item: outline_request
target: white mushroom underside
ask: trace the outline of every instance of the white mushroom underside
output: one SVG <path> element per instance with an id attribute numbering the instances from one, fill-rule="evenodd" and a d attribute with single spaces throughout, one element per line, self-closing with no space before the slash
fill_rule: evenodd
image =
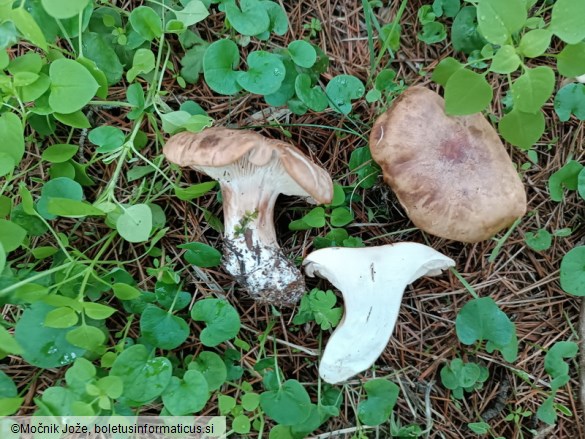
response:
<path id="1" fill-rule="evenodd" d="M 416 243 L 399 243 L 397 244 L 366 248 L 326 248 L 311 253 L 304 262 L 307 275 L 312 276 L 316 274 L 327 279 L 343 293 L 345 312 L 343 320 L 331 336 L 326 346 L 319 368 L 319 375 L 328 383 L 335 384 L 346 380 L 370 367 L 383 352 L 390 338 L 398 316 L 403 293 L 407 285 L 424 275 L 438 275 L 443 270 L 454 265 L 454 261 L 429 247 Z"/>

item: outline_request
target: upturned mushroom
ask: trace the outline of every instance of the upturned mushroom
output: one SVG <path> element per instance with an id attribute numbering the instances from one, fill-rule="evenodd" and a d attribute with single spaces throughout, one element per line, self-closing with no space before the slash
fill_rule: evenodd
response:
<path id="1" fill-rule="evenodd" d="M 163 148 L 163 153 L 170 162 L 205 173 L 219 182 L 222 192 L 225 230 L 224 235 L 223 263 L 225 268 L 256 300 L 277 305 L 293 305 L 305 291 L 304 279 L 300 271 L 282 252 L 277 242 L 273 221 L 273 210 L 278 194 L 302 196 L 319 203 L 330 203 L 333 195 L 332 181 L 327 172 L 308 159 L 300 150 L 288 143 L 270 139 L 251 131 L 213 127 L 198 133 L 183 132 L 172 136 Z"/>
<path id="2" fill-rule="evenodd" d="M 308 255 L 303 263 L 307 275 L 312 277 L 316 275 L 325 278 L 342 292 L 344 303 L 344 317 L 327 342 L 319 367 L 319 373 L 322 379 L 331 384 L 342 382 L 370 367 L 383 352 L 391 336 L 397 319 L 402 298 L 406 286 L 423 276 L 432 276 L 440 274 L 443 270 L 455 265 L 453 260 L 427 246 L 418 243 L 407 242 L 367 248 L 346 248 L 334 247 L 317 250 Z"/>
<path id="3" fill-rule="evenodd" d="M 488 239 L 526 213 L 526 194 L 522 183 L 496 131 L 480 113 L 463 116 L 448 116 L 444 110 L 444 100 L 436 93 L 423 87 L 415 86 L 404 92 L 385 113 L 376 120 L 370 136 L 370 147 L 373 159 L 381 166 L 385 180 L 393 190 L 412 222 L 422 230 L 440 237 L 471 243 Z"/>

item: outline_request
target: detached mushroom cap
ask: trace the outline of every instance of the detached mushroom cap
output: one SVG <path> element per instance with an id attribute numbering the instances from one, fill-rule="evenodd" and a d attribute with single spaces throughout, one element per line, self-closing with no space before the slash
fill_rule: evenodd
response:
<path id="1" fill-rule="evenodd" d="M 261 167 L 266 165 L 277 156 L 287 174 L 290 178 L 290 184 L 279 188 L 279 192 L 286 195 L 307 196 L 322 204 L 331 202 L 333 194 L 333 187 L 331 178 L 327 172 L 309 160 L 299 149 L 288 143 L 281 141 L 267 138 L 250 130 L 238 130 L 219 127 L 211 127 L 199 133 L 182 132 L 171 137 L 164 147 L 163 152 L 168 160 L 180 166 L 209 171 L 209 175 L 216 178 L 226 175 L 222 168 L 231 165 L 247 155 L 246 159 L 250 164 Z M 211 168 L 217 168 L 220 172 L 214 172 Z"/>
<path id="2" fill-rule="evenodd" d="M 376 120 L 370 136 L 370 147 L 373 159 L 382 167 L 385 180 L 392 188 L 409 217 L 417 227 L 433 235 L 464 242 L 478 242 L 489 238 L 526 213 L 526 194 L 522 183 L 496 131 L 481 114 L 462 116 L 447 116 L 444 110 L 444 100 L 436 93 L 423 87 L 416 86 L 408 89 L 397 99 L 389 110 Z"/>
<path id="3" fill-rule="evenodd" d="M 319 366 L 319 375 L 328 383 L 335 384 L 346 380 L 370 367 L 383 352 L 390 338 L 397 319 L 405 287 L 420 277 L 438 275 L 443 270 L 455 265 L 453 260 L 427 246 L 418 243 L 405 242 L 395 244 L 364 248 L 346 248 L 334 247 L 317 250 L 308 255 L 303 263 L 307 276 L 317 275 L 327 279 L 342 292 L 344 303 L 344 317 L 329 339 Z"/>
<path id="4" fill-rule="evenodd" d="M 305 291 L 304 279 L 299 269 L 282 253 L 276 238 L 273 222 L 273 207 L 279 194 L 302 196 L 321 203 L 330 203 L 333 195 L 333 183 L 327 172 L 312 162 L 293 146 L 285 142 L 268 139 L 251 131 L 213 127 L 196 134 L 185 132 L 172 136 L 162 150 L 168 160 L 181 166 L 188 166 L 204 173 L 219 181 L 222 190 L 225 226 L 223 266 L 256 300 L 276 305 L 290 305 L 295 303 Z"/>

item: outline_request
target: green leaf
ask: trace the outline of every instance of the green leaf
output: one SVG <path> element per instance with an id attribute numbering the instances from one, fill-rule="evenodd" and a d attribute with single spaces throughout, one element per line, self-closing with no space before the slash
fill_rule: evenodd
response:
<path id="1" fill-rule="evenodd" d="M 240 327 L 240 318 L 235 308 L 229 304 L 226 300 L 218 299 L 208 298 L 197 301 L 194 305 L 191 311 L 191 316 L 194 321 L 204 321 L 207 326 L 200 334 L 200 339 L 202 344 L 209 347 L 216 346 L 225 341 L 235 337 L 239 331 Z"/>
<path id="2" fill-rule="evenodd" d="M 60 163 L 65 162 L 72 158 L 77 152 L 79 148 L 77 145 L 63 144 L 57 144 L 48 147 L 42 154 L 41 158 L 52 163 Z"/>
<path id="3" fill-rule="evenodd" d="M 302 221 L 310 227 L 318 228 L 320 227 L 324 227 L 326 223 L 325 216 L 325 210 L 321 207 L 315 207 L 308 213 L 302 217 Z"/>
<path id="4" fill-rule="evenodd" d="M 78 62 L 86 68 L 95 79 L 99 86 L 98 90 L 97 90 L 95 95 L 103 99 L 106 99 L 108 95 L 108 80 L 105 73 L 101 70 L 93 60 L 81 56 L 77 58 L 77 62 Z"/>
<path id="5" fill-rule="evenodd" d="M 153 305 L 147 305 L 142 314 L 140 320 L 140 326 L 143 337 L 149 343 L 159 348 L 171 350 L 176 348 L 182 344 L 187 338 L 189 334 L 189 328 L 185 320 Z"/>
<path id="6" fill-rule="evenodd" d="M 566 85 L 559 90 L 556 95 L 554 101 L 554 108 L 559 118 L 559 120 L 564 122 L 570 119 L 571 114 L 575 115 L 578 120 L 585 120 L 585 84 L 577 83 L 572 83 Z"/>
<path id="7" fill-rule="evenodd" d="M 81 201 L 83 197 L 83 190 L 80 184 L 69 178 L 63 177 L 59 177 L 45 183 L 41 191 L 41 197 L 37 203 L 37 212 L 44 218 L 50 220 L 55 219 L 57 215 L 51 214 L 48 210 L 50 198 L 65 198 L 76 201 Z"/>
<path id="8" fill-rule="evenodd" d="M 513 82 L 511 88 L 514 101 L 514 108 L 520 111 L 528 113 L 534 113 L 539 112 L 541 108 L 548 100 L 552 94 L 555 84 L 555 76 L 553 71 L 550 67 L 544 66 L 540 66 L 532 69 L 526 69 L 524 73 Z"/>
<path id="9" fill-rule="evenodd" d="M 10 354 L 21 355 L 25 352 L 23 349 L 11 334 L 2 326 L 0 326 L 0 357 L 2 357 L 2 354 Z M 1 244 L 0 247 L 1 250 Z"/>
<path id="10" fill-rule="evenodd" d="M 190 243 L 182 244 L 176 247 L 187 250 L 184 255 L 185 260 L 190 264 L 205 268 L 217 266 L 220 264 L 222 255 L 219 251 L 212 247 L 203 243 L 197 242 Z"/>
<path id="11" fill-rule="evenodd" d="M 172 366 L 169 360 L 163 357 L 152 357 L 148 352 L 145 346 L 138 344 L 125 349 L 116 359 L 109 374 L 122 378 L 124 391 L 122 395 L 131 401 L 131 405 L 142 405 L 153 400 L 162 394 L 170 383 L 172 374 Z"/>
<path id="12" fill-rule="evenodd" d="M 536 113 L 526 113 L 515 109 L 505 115 L 499 122 L 498 129 L 503 138 L 510 143 L 521 148 L 526 150 L 531 148 L 533 144 L 537 142 L 545 131 L 545 119 L 543 113 L 540 111 Z"/>
<path id="13" fill-rule="evenodd" d="M 271 1 L 261 1 L 261 5 L 266 11 L 269 17 L 270 23 L 269 27 L 266 32 L 272 32 L 278 35 L 283 36 L 288 30 L 288 19 L 285 10 L 279 5 L 281 4 Z M 268 36 L 265 38 L 268 39 Z"/>
<path id="14" fill-rule="evenodd" d="M 1 242 L 0 243 L 0 274 L 3 272 L 6 266 L 7 257 L 6 252 Z"/>
<path id="15" fill-rule="evenodd" d="M 73 1 L 69 0 L 41 0 L 42 5 L 46 12 L 51 16 L 57 19 L 65 19 L 73 17 L 78 15 L 83 12 L 84 8 L 88 5 L 88 0 L 77 0 Z"/>
<path id="16" fill-rule="evenodd" d="M 446 39 L 447 35 L 445 25 L 442 23 L 435 21 L 431 21 L 423 24 L 422 31 L 417 34 L 417 38 L 427 44 L 432 44 L 440 42 Z"/>
<path id="17" fill-rule="evenodd" d="M 567 293 L 577 296 L 585 297 L 585 246 L 578 246 L 569 251 L 563 258 L 561 262 L 560 273 L 560 280 L 561 288 Z"/>
<path id="18" fill-rule="evenodd" d="M 100 303 L 90 302 L 84 302 L 83 307 L 84 313 L 89 317 L 95 320 L 102 320 L 107 318 L 114 314 L 117 310 L 111 307 Z"/>
<path id="19" fill-rule="evenodd" d="M 50 64 L 49 71 L 49 75 L 51 79 L 51 83 L 49 99 L 49 105 L 55 112 L 62 113 L 72 113 L 83 108 L 94 97 L 99 85 L 88 70 L 81 64 L 73 60 L 62 58 L 54 61 Z"/>
<path id="20" fill-rule="evenodd" d="M 114 49 L 104 35 L 93 32 L 85 32 L 83 35 L 83 40 L 82 44 L 84 56 L 93 61 L 97 66 L 100 71 L 104 73 L 107 79 L 107 83 L 111 85 L 115 84 L 120 81 L 123 75 L 123 66 L 119 58 Z"/>
<path id="21" fill-rule="evenodd" d="M 489 432 L 491 428 L 489 424 L 485 422 L 476 422 L 474 423 L 468 423 L 467 425 L 470 430 L 477 434 L 482 435 L 489 433 Z"/>
<path id="22" fill-rule="evenodd" d="M 317 54 L 315 50 L 311 44 L 303 40 L 296 40 L 291 42 L 288 46 L 288 50 L 291 57 L 294 63 L 299 66 L 308 69 L 312 67 L 315 63 L 317 59 Z"/>
<path id="23" fill-rule="evenodd" d="M 456 51 L 460 51 L 465 53 L 470 54 L 476 50 L 480 50 L 487 42 L 480 34 L 478 31 L 478 26 L 476 8 L 473 6 L 465 6 L 458 13 L 453 22 L 451 29 L 451 38 L 453 47 Z"/>
<path id="24" fill-rule="evenodd" d="M 552 236 L 549 232 L 544 229 L 539 229 L 536 233 L 532 232 L 527 232 L 525 235 L 525 241 L 528 246 L 532 249 L 536 251 L 543 251 L 549 249 L 552 243 Z"/>
<path id="25" fill-rule="evenodd" d="M 329 102 L 326 94 L 319 86 L 311 87 L 311 78 L 308 74 L 302 73 L 297 75 L 295 81 L 295 91 L 299 99 L 309 108 L 315 111 L 320 112 L 327 108 Z"/>
<path id="26" fill-rule="evenodd" d="M 10 18 L 18 30 L 23 36 L 26 39 L 46 52 L 48 49 L 47 43 L 42 31 L 37 23 L 30 13 L 23 7 L 18 7 L 10 12 Z"/>
<path id="27" fill-rule="evenodd" d="M 160 16 L 151 8 L 146 6 L 140 6 L 132 10 L 129 19 L 134 30 L 143 38 L 148 41 L 152 41 L 153 39 L 158 38 L 164 33 Z"/>
<path id="28" fill-rule="evenodd" d="M 91 125 L 89 121 L 82 111 L 78 111 L 66 114 L 58 113 L 54 113 L 53 115 L 55 119 L 64 124 L 76 128 L 89 128 Z"/>
<path id="29" fill-rule="evenodd" d="M 88 138 L 92 143 L 98 146 L 95 152 L 102 153 L 109 153 L 118 150 L 125 143 L 125 135 L 119 128 L 110 126 L 101 126 L 91 130 L 89 133 Z"/>
<path id="30" fill-rule="evenodd" d="M 494 72 L 504 74 L 511 73 L 517 70 L 520 65 L 521 60 L 517 54 L 515 48 L 509 45 L 503 45 L 498 51 L 492 60 L 490 70 Z"/>
<path id="31" fill-rule="evenodd" d="M 189 201 L 204 195 L 216 187 L 217 183 L 216 181 L 211 181 L 192 185 L 187 188 L 180 188 L 176 185 L 174 188 L 175 195 L 180 199 L 185 201 Z"/>
<path id="32" fill-rule="evenodd" d="M 205 19 L 209 14 L 209 13 L 204 3 L 200 0 L 191 0 L 182 10 L 178 11 L 175 10 L 174 12 L 178 20 L 182 22 L 185 27 L 191 26 Z"/>
<path id="33" fill-rule="evenodd" d="M 585 28 L 583 24 L 585 21 L 585 3 L 579 0 L 558 0 L 553 4 L 552 13 L 549 29 L 557 36 L 566 43 L 573 44 L 580 43 L 585 37 Z"/>
<path id="34" fill-rule="evenodd" d="M 183 376 L 182 380 L 176 377 L 172 377 L 169 385 L 162 395 L 162 399 L 165 407 L 173 416 L 181 416 L 195 413 L 200 411 L 205 405 L 209 398 L 209 390 L 204 376 L 199 372 L 195 370 L 188 370 Z"/>
<path id="35" fill-rule="evenodd" d="M 434 14 L 438 17 L 444 16 L 445 17 L 452 18 L 456 16 L 460 9 L 461 5 L 459 0 L 434 0 L 432 7 Z"/>
<path id="36" fill-rule="evenodd" d="M 357 78 L 351 75 L 339 75 L 332 78 L 327 85 L 325 91 L 330 101 L 330 105 L 332 109 L 346 115 L 350 113 L 352 108 L 351 101 L 362 97 L 365 91 L 363 83 Z"/>
<path id="37" fill-rule="evenodd" d="M 523 0 L 479 0 L 477 8 L 478 28 L 483 37 L 492 44 L 503 45 L 510 39 L 511 35 L 519 31 L 524 25 L 527 19 L 527 11 Z"/>
<path id="38" fill-rule="evenodd" d="M 49 368 L 60 367 L 68 364 L 84 354 L 85 350 L 73 345 L 66 340 L 66 336 L 72 329 L 51 328 L 44 326 L 44 322 L 48 313 L 54 309 L 53 307 L 40 302 L 36 302 L 23 312 L 16 325 L 14 334 L 16 342 L 20 345 L 24 352 L 22 356 L 24 360 L 33 365 L 42 368 Z"/>
<path id="39" fill-rule="evenodd" d="M 17 224 L 8 220 L 0 219 L 0 243 L 6 253 L 10 253 L 11 251 L 15 250 L 21 246 L 27 234 L 26 230 Z"/>
<path id="40" fill-rule="evenodd" d="M 13 171 L 16 166 L 16 164 L 12 156 L 2 152 L 0 152 L 0 177 L 6 176 L 7 175 L 11 172 Z"/>
<path id="41" fill-rule="evenodd" d="M 25 150 L 23 128 L 22 122 L 18 116 L 10 112 L 0 115 L 0 138 L 3 140 L 0 143 L 0 153 L 3 153 L 11 157 L 14 163 L 14 166 L 18 166 L 24 155 Z"/>
<path id="42" fill-rule="evenodd" d="M 196 133 L 201 132 L 204 128 L 209 127 L 213 124 L 213 119 L 205 115 L 198 114 L 193 115 L 185 111 L 179 110 L 181 111 L 175 111 L 161 115 L 163 130 L 169 134 L 173 134 L 179 131 L 185 130 Z"/>
<path id="43" fill-rule="evenodd" d="M 68 307 L 61 307 L 53 310 L 48 313 L 47 314 L 44 321 L 44 325 L 47 327 L 56 328 L 68 328 L 73 326 L 77 324 L 79 320 L 78 314 L 72 309 Z"/>
<path id="44" fill-rule="evenodd" d="M 518 48 L 520 53 L 527 57 L 532 58 L 543 55 L 549 47 L 552 36 L 551 32 L 546 29 L 535 29 L 524 34 L 521 39 Z"/>
<path id="45" fill-rule="evenodd" d="M 260 405 L 263 411 L 270 417 L 279 424 L 286 425 L 293 425 L 302 423 L 310 414 L 309 410 L 311 405 L 311 400 L 305 388 L 298 382 L 298 381 L 290 379 L 286 381 L 276 390 L 269 391 L 265 392 L 260 395 Z"/>
<path id="46" fill-rule="evenodd" d="M 237 80 L 240 86 L 246 90 L 253 93 L 264 95 L 275 93 L 280 87 L 284 79 L 286 71 L 284 65 L 279 56 L 265 51 L 258 50 L 250 53 L 247 58 L 248 71 L 240 72 Z"/>
<path id="47" fill-rule="evenodd" d="M 466 68 L 457 71 L 451 75 L 445 87 L 445 110 L 450 115 L 464 115 L 479 112 L 485 109 L 491 102 L 493 95 L 493 90 L 483 75 L 474 72 Z"/>
<path id="48" fill-rule="evenodd" d="M 263 6 L 261 1 L 255 0 L 240 0 L 240 7 L 237 6 L 235 0 L 230 0 L 224 3 L 226 16 L 230 23 L 236 31 L 243 35 L 252 36 L 260 34 L 268 30 L 270 25 L 270 18 L 267 11 Z"/>
<path id="49" fill-rule="evenodd" d="M 226 39 L 213 42 L 206 50 L 203 60 L 203 65 L 204 77 L 207 84 L 212 90 L 218 93 L 226 95 L 234 95 L 242 89 L 238 83 L 239 73 L 233 70 L 238 67 L 240 60 L 239 50 L 237 46 L 233 41 Z"/>
<path id="50" fill-rule="evenodd" d="M 557 69 L 560 74 L 567 77 L 574 77 L 579 76 L 585 73 L 585 42 L 581 42 L 576 44 L 567 44 L 557 56 Z"/>
<path id="51" fill-rule="evenodd" d="M 235 433 L 241 434 L 245 434 L 249 433 L 251 428 L 251 424 L 250 420 L 247 415 L 241 415 L 235 416 L 232 422 L 232 428 Z"/>
<path id="52" fill-rule="evenodd" d="M 556 423 L 557 417 L 556 411 L 554 407 L 554 394 L 549 396 L 538 409 L 536 414 L 537 418 L 546 423 L 552 425 Z"/>
<path id="53" fill-rule="evenodd" d="M 578 188 L 578 180 L 580 172 L 585 168 L 580 163 L 574 160 L 570 160 L 560 169 L 551 175 L 548 182 L 550 197 L 553 201 L 559 202 L 563 201 L 564 189 L 575 190 Z"/>
<path id="54" fill-rule="evenodd" d="M 358 186 L 365 189 L 368 189 L 374 186 L 377 181 L 381 171 L 380 167 L 373 161 L 369 147 L 360 147 L 352 151 L 349 162 L 349 169 L 357 175 L 358 179 Z"/>
<path id="55" fill-rule="evenodd" d="M 121 300 L 132 300 L 137 298 L 141 295 L 140 291 L 130 285 L 122 283 L 115 283 L 112 288 L 113 288 L 113 292 L 116 297 Z"/>
<path id="56" fill-rule="evenodd" d="M 490 297 L 473 299 L 466 303 L 459 312 L 456 319 L 456 330 L 459 340 L 464 344 L 471 345 L 478 341 L 490 341 L 498 347 L 504 347 L 510 343 L 515 332 L 514 324 L 510 321 L 508 316 L 504 313 Z"/>
<path id="57" fill-rule="evenodd" d="M 84 202 L 66 198 L 50 197 L 47 206 L 47 210 L 50 214 L 58 216 L 74 218 L 82 218 L 86 216 L 104 216 L 106 213 L 90 204 Z"/>
<path id="58" fill-rule="evenodd" d="M 155 56 L 153 52 L 149 49 L 140 48 L 134 53 L 132 68 L 128 70 L 127 75 L 127 81 L 132 82 L 139 75 L 147 74 L 152 71 L 155 67 Z"/>
<path id="59" fill-rule="evenodd" d="M 358 408 L 358 415 L 361 422 L 367 425 L 379 425 L 388 420 L 391 414 L 399 394 L 399 389 L 397 385 L 386 379 L 378 378 L 380 379 L 373 379 L 365 383 L 363 387 L 367 395 L 367 399 L 359 403 Z"/>
<path id="60" fill-rule="evenodd" d="M 84 324 L 72 330 L 66 334 L 67 341 L 73 345 L 91 351 L 97 350 L 99 348 L 106 342 L 106 336 L 102 330 L 94 326 Z"/>
<path id="61" fill-rule="evenodd" d="M 342 227 L 348 224 L 354 220 L 354 216 L 351 210 L 346 207 L 339 207 L 332 210 L 330 220 L 332 227 Z"/>
<path id="62" fill-rule="evenodd" d="M 584 201 L 585 199 L 585 166 L 580 172 L 578 176 L 578 185 L 577 190 L 580 196 Z M 569 231 L 570 233 L 570 228 Z M 561 235 L 556 235 L 559 236 Z"/>
<path id="63" fill-rule="evenodd" d="M 259 406 L 260 400 L 260 395 L 256 393 L 252 392 L 246 392 L 241 398 L 242 407 L 247 411 L 254 411 Z"/>
<path id="64" fill-rule="evenodd" d="M 452 57 L 446 57 L 441 60 L 434 70 L 431 79 L 435 82 L 443 86 L 447 84 L 448 79 L 456 72 L 464 68 L 464 65 L 459 62 L 459 61 Z"/>
<path id="65" fill-rule="evenodd" d="M 147 241 L 152 231 L 152 212 L 149 206 L 145 204 L 138 204 L 126 208 L 123 214 L 116 220 L 116 228 L 119 234 L 127 241 L 133 243 L 137 243 Z"/>
<path id="66" fill-rule="evenodd" d="M 568 375 L 569 371 L 569 364 L 563 359 L 571 359 L 576 356 L 579 348 L 577 344 L 573 342 L 559 341 L 554 344 L 549 350 L 545 356 L 544 363 L 545 370 L 553 379 L 561 376 Z"/>
<path id="67" fill-rule="evenodd" d="M 222 358 L 216 353 L 208 351 L 202 351 L 189 365 L 189 370 L 196 370 L 203 374 L 208 385 L 210 391 L 218 390 L 225 382 L 227 378 L 227 368 Z"/>

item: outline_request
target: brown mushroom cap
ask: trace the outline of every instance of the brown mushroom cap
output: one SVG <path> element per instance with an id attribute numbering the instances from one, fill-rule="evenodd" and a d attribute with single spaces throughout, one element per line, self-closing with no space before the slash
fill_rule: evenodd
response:
<path id="1" fill-rule="evenodd" d="M 416 86 L 408 89 L 394 102 L 391 108 L 376 120 L 370 136 L 370 147 L 373 159 L 382 167 L 385 181 L 390 185 L 413 223 L 422 230 L 441 237 L 466 242 L 476 242 L 490 238 L 503 228 L 511 224 L 526 212 L 526 196 L 524 187 L 496 131 L 481 114 L 462 116 L 447 116 L 444 110 L 444 100 L 436 93 L 423 87 Z"/>
<path id="2" fill-rule="evenodd" d="M 171 137 L 162 150 L 168 160 L 180 166 L 188 166 L 198 170 L 206 168 L 217 168 L 229 166 L 246 156 L 249 163 L 260 167 L 269 163 L 277 155 L 283 168 L 296 184 L 286 186 L 280 192 L 288 195 L 309 196 L 320 203 L 330 203 L 333 195 L 332 181 L 327 172 L 312 162 L 297 148 L 286 142 L 270 139 L 249 130 L 237 130 L 220 127 L 211 127 L 199 133 L 182 132 Z"/>

